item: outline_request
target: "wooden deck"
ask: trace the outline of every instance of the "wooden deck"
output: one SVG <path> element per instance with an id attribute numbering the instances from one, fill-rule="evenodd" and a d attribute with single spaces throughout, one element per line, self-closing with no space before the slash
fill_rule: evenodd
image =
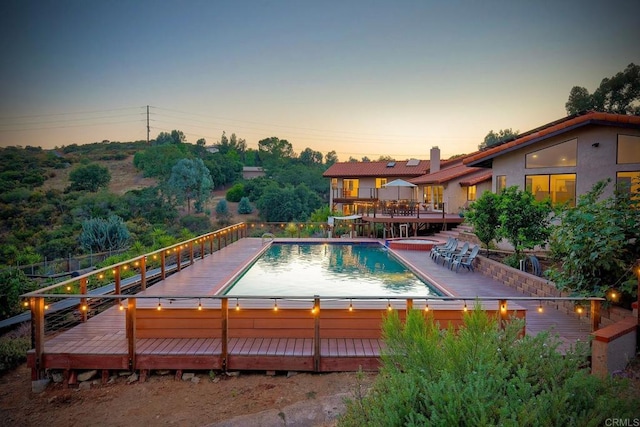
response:
<path id="1" fill-rule="evenodd" d="M 243 267 L 255 259 L 264 248 L 261 239 L 245 238 L 208 256 L 139 294 L 144 296 L 201 295 L 203 300 L 189 299 L 162 300 L 162 311 L 157 310 L 158 299 L 135 298 L 134 311 L 122 311 L 113 307 L 81 324 L 46 341 L 40 369 L 62 369 L 72 381 L 74 370 L 88 369 L 149 371 L 154 369 L 249 370 L 338 371 L 377 370 L 382 345 L 380 326 L 388 302 L 354 301 L 354 311 L 347 310 L 349 301 L 324 301 L 318 313 L 311 314 L 312 301 L 290 301 L 278 299 L 279 311 L 273 310 L 273 300 L 242 301 L 242 309 L 236 312 L 234 297 L 226 308 L 221 300 L 205 298 L 215 294 L 242 272 Z M 423 251 L 396 251 L 399 256 L 422 276 L 472 305 L 475 296 L 499 297 L 522 296 L 513 290 L 478 273 L 456 273 L 432 262 Z M 526 333 L 533 335 L 552 328 L 568 346 L 577 339 L 588 339 L 589 325 L 547 307 L 544 314 L 537 313 L 535 302 L 509 303 L 509 311 L 527 319 Z M 452 323 L 457 326 L 463 321 L 462 301 L 430 303 L 431 311 L 442 324 Z M 403 318 L 406 312 L 405 300 L 393 301 L 393 307 Z M 485 308 L 499 315 L 497 304 L 485 304 Z M 34 353 L 30 351 L 28 359 L 31 367 L 35 370 Z M 200 301 L 202 310 L 195 308 Z"/>

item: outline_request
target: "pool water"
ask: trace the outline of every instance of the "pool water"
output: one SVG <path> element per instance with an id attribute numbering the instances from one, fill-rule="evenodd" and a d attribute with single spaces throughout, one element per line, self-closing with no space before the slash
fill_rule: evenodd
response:
<path id="1" fill-rule="evenodd" d="M 225 295 L 278 296 L 424 296 L 443 295 L 439 291 L 423 281 L 394 257 L 385 247 L 379 244 L 289 244 L 273 243 L 263 254 L 233 285 Z"/>

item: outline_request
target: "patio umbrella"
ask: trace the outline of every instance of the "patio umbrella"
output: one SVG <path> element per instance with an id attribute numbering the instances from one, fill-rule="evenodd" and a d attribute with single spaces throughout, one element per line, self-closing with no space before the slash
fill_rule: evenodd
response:
<path id="1" fill-rule="evenodd" d="M 397 187 L 398 189 L 398 199 L 400 199 L 400 188 L 403 187 L 416 187 L 416 185 L 404 180 L 400 179 L 396 179 L 384 185 L 386 187 Z"/>

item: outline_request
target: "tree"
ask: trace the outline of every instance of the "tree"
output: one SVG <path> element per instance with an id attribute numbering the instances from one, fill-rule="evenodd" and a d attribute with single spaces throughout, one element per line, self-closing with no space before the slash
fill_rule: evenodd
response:
<path id="1" fill-rule="evenodd" d="M 498 204 L 500 225 L 498 235 L 508 240 L 514 248 L 515 252 L 514 262 L 518 262 L 522 251 L 526 249 L 533 249 L 535 246 L 545 244 L 550 233 L 549 222 L 551 211 L 551 200 L 537 201 L 531 192 L 519 190 L 518 186 L 512 186 L 505 189 L 502 193 Z"/>
<path id="2" fill-rule="evenodd" d="M 154 145 L 177 144 L 186 143 L 186 137 L 182 131 L 176 130 L 172 130 L 171 133 L 163 132 L 159 133 L 155 140 Z"/>
<path id="3" fill-rule="evenodd" d="M 242 197 L 238 205 L 238 213 L 241 214 L 251 214 L 253 211 L 253 207 L 252 207 L 248 197 Z"/>
<path id="4" fill-rule="evenodd" d="M 271 168 L 278 167 L 285 163 L 288 160 L 295 158 L 295 154 L 291 143 L 286 140 L 281 140 L 276 137 L 271 137 L 259 141 L 258 144 L 259 154 L 265 166 Z"/>
<path id="5" fill-rule="evenodd" d="M 5 268 L 0 271 L 0 320 L 8 318 L 18 314 L 23 311 L 21 304 L 20 295 L 38 289 L 38 284 L 34 281 L 29 279 L 22 270 L 15 268 Z M 0 359 L 0 366 L 2 362 Z"/>
<path id="6" fill-rule="evenodd" d="M 301 152 L 299 156 L 299 160 L 303 165 L 308 166 L 314 166 L 322 164 L 323 157 L 321 152 L 315 151 L 310 148 L 307 148 Z"/>
<path id="7" fill-rule="evenodd" d="M 228 190 L 225 196 L 225 199 L 230 202 L 239 202 L 245 194 L 244 187 L 245 186 L 241 183 L 236 183 Z"/>
<path id="8" fill-rule="evenodd" d="M 518 136 L 519 130 L 514 131 L 510 128 L 508 129 L 502 129 L 497 132 L 490 130 L 488 134 L 485 137 L 482 143 L 478 147 L 479 150 L 483 150 L 500 144 L 507 141 L 514 139 Z"/>
<path id="9" fill-rule="evenodd" d="M 578 113 L 587 110 L 593 110 L 618 114 L 640 115 L 640 66 L 630 63 L 623 72 L 619 72 L 610 78 L 604 78 L 597 89 L 591 95 L 585 87 L 574 86 L 571 90 L 568 101 L 565 105 L 566 110 L 569 115 Z"/>
<path id="10" fill-rule="evenodd" d="M 225 199 L 221 199 L 216 206 L 215 213 L 217 221 L 220 226 L 224 226 L 229 225 L 231 220 L 232 216 L 231 212 L 229 210 L 227 201 Z"/>
<path id="11" fill-rule="evenodd" d="M 325 164 L 328 166 L 330 166 L 338 162 L 338 158 L 336 153 L 335 150 L 332 150 L 325 155 Z"/>
<path id="12" fill-rule="evenodd" d="M 83 166 L 80 166 L 74 169 L 69 175 L 71 183 L 69 190 L 74 191 L 84 191 L 97 192 L 100 188 L 107 187 L 111 179 L 111 176 L 107 168 L 94 163 Z"/>
<path id="13" fill-rule="evenodd" d="M 197 212 L 202 212 L 206 201 L 210 196 L 210 191 L 213 186 L 211 175 L 201 159 L 180 159 L 172 169 L 172 172 L 167 184 L 170 193 L 175 197 L 180 205 L 186 201 L 188 214 L 190 211 L 190 206 L 191 200 L 194 200 L 194 206 Z"/>
<path id="14" fill-rule="evenodd" d="M 550 268 L 549 275 L 558 288 L 589 296 L 604 296 L 611 287 L 617 287 L 623 292 L 635 299 L 636 281 L 631 268 L 640 255 L 640 200 L 626 189 L 617 188 L 611 197 L 602 200 L 602 195 L 609 181 L 602 181 L 595 184 L 591 190 L 579 197 L 575 208 L 565 210 L 559 213 L 560 223 L 553 228 L 550 240 L 551 257 L 562 266 Z"/>
<path id="15" fill-rule="evenodd" d="M 130 234 L 126 226 L 120 217 L 113 215 L 106 219 L 102 218 L 92 218 L 82 222 L 82 232 L 79 238 L 79 243 L 86 251 L 97 252 L 102 252 L 118 250 L 126 247 L 130 239 Z"/>
<path id="16" fill-rule="evenodd" d="M 500 200 L 500 195 L 494 193 L 490 191 L 485 191 L 480 198 L 471 204 L 465 215 L 465 219 L 473 225 L 475 234 L 484 245 L 488 249 L 491 242 L 498 237 L 498 230 L 500 223 L 500 212 L 499 208 Z"/>
<path id="17" fill-rule="evenodd" d="M 206 146 L 206 140 L 205 138 L 201 138 L 196 141 L 196 145 L 202 147 Z"/>
<path id="18" fill-rule="evenodd" d="M 293 188 L 289 186 L 285 188 L 268 187 L 257 202 L 257 206 L 260 211 L 260 215 L 265 221 L 274 222 L 288 222 L 296 220 L 302 211 L 301 203 Z"/>

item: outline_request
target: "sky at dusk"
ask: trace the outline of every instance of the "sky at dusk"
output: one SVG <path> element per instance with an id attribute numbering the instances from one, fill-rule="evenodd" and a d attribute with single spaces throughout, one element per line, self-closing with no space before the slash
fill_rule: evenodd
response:
<path id="1" fill-rule="evenodd" d="M 245 139 L 249 148 L 256 148 L 259 140 L 273 136 L 288 140 L 298 154 L 307 147 L 325 154 L 334 149 L 340 159 L 386 156 L 427 159 L 431 146 L 440 146 L 443 157 L 475 151 L 488 131 L 509 128 L 523 132 L 565 116 L 565 104 L 572 86 L 584 86 L 592 93 L 603 79 L 623 70 L 630 63 L 640 64 L 640 1 L 543 0 L 537 1 L 247 1 L 89 0 L 71 1 L 1 0 L 0 9 L 0 146 L 16 145 L 49 147 L 105 141 L 146 140 L 146 105 L 150 106 L 151 139 L 161 131 L 182 130 L 190 143 L 204 137 L 209 145 L 218 141 L 223 131 Z"/>

